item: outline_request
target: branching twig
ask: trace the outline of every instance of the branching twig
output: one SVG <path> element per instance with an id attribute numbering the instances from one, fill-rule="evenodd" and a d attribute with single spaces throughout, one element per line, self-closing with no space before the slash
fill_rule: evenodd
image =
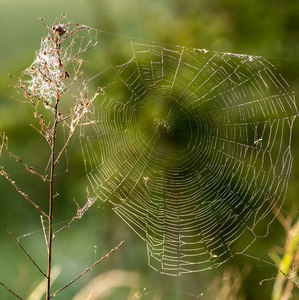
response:
<path id="1" fill-rule="evenodd" d="M 123 241 L 121 241 L 117 246 L 109 251 L 106 255 L 102 257 L 94 263 L 94 264 L 87 268 L 81 273 L 67 284 L 63 287 L 58 290 L 52 294 L 51 294 L 50 298 L 54 297 L 55 296 L 60 292 L 69 286 L 80 278 L 84 275 L 89 271 L 92 269 L 99 263 L 103 260 L 109 257 L 109 255 L 118 250 L 120 246 L 125 242 Z"/>
<path id="2" fill-rule="evenodd" d="M 20 248 L 22 250 L 32 263 L 39 271 L 44 277 L 48 277 L 47 276 L 40 268 L 37 264 L 31 257 L 29 254 L 22 246 L 13 235 L 8 229 L 7 231 L 10 236 L 11 236 L 14 241 Z"/>
<path id="3" fill-rule="evenodd" d="M 41 17 L 39 18 L 46 29 L 51 37 L 52 37 L 53 41 L 54 41 L 53 33 L 52 32 L 48 26 L 44 21 L 44 19 L 45 18 Z"/>
<path id="4" fill-rule="evenodd" d="M 85 213 L 94 203 L 97 199 L 97 197 L 90 197 L 89 193 L 88 188 L 86 188 L 87 196 L 87 201 L 85 205 L 81 208 L 75 199 L 73 199 L 77 207 L 77 211 L 75 216 L 65 225 L 54 233 L 54 235 L 56 235 L 61 232 L 67 228 L 77 219 L 81 219 Z"/>
<path id="5" fill-rule="evenodd" d="M 58 162 L 62 154 L 63 154 L 67 147 L 77 128 L 80 124 L 80 122 L 85 110 L 87 110 L 88 107 L 94 100 L 98 95 L 98 93 L 96 92 L 89 102 L 85 103 L 84 104 L 82 108 L 76 109 L 75 113 L 74 111 L 72 115 L 72 116 L 76 116 L 76 118 L 73 122 L 72 120 L 70 131 L 67 139 L 64 145 L 58 154 L 55 161 L 55 165 Z"/>
<path id="6" fill-rule="evenodd" d="M 294 274 L 293 274 L 290 276 L 289 276 L 284 272 L 280 269 L 278 265 L 276 265 L 277 268 L 280 272 L 285 278 L 286 279 L 293 283 L 295 286 L 299 288 L 299 284 L 292 278 L 294 278 Z"/>
<path id="7" fill-rule="evenodd" d="M 14 85 L 18 92 L 22 92 L 26 101 L 20 101 L 30 105 L 39 124 L 38 126 L 31 125 L 46 141 L 49 147 L 49 161 L 44 176 L 22 160 L 21 158 L 10 151 L 5 133 L 0 133 L 0 155 L 4 148 L 8 155 L 24 166 L 28 172 L 35 174 L 48 183 L 49 189 L 48 213 L 44 212 L 15 182 L 1 165 L 0 172 L 14 187 L 26 199 L 42 214 L 40 218 L 47 249 L 47 272 L 45 273 L 40 269 L 29 253 L 25 250 L 17 239 L 8 230 L 9 234 L 33 264 L 46 279 L 46 299 L 48 300 L 57 293 L 64 289 L 81 277 L 122 245 L 123 241 L 117 246 L 61 289 L 51 295 L 52 245 L 54 235 L 67 227 L 77 219 L 81 218 L 97 198 L 90 196 L 87 189 L 87 201 L 82 208 L 75 202 L 77 206 L 76 216 L 61 229 L 53 234 L 53 210 L 55 199 L 59 194 L 54 191 L 56 167 L 61 157 L 65 153 L 77 127 L 94 123 L 82 121 L 84 115 L 89 112 L 88 107 L 98 95 L 98 90 L 88 98 L 87 80 L 82 82 L 83 87 L 73 91 L 74 84 L 83 78 L 81 68 L 83 60 L 80 55 L 97 44 L 91 39 L 89 26 L 69 23 L 62 23 L 63 18 L 67 15 L 63 14 L 50 27 L 40 18 L 48 34 L 42 38 L 40 49 L 37 53 L 33 63 L 25 70 L 17 81 L 12 78 Z M 65 117 L 60 108 L 60 99 L 67 91 L 74 102 L 70 106 L 70 113 Z M 60 123 L 66 126 L 68 131 L 63 142 L 59 149 L 56 139 L 60 129 Z M 50 111 L 50 119 L 44 109 Z M 45 224 L 44 216 L 49 221 Z M 84 29 L 85 33 L 80 35 Z M 70 65 L 67 70 L 66 65 Z"/>
<path id="8" fill-rule="evenodd" d="M 299 248 L 298 246 L 294 260 L 294 262 L 292 268 L 292 272 L 291 277 L 295 279 L 294 280 L 290 280 L 288 281 L 284 290 L 284 292 L 282 296 L 282 299 L 289 299 L 293 288 L 295 286 L 298 288 L 299 288 L 299 284 L 298 280 L 296 283 L 295 278 L 296 280 L 296 275 L 298 271 L 299 267 Z M 295 284 L 293 283 L 295 282 Z"/>
<path id="9" fill-rule="evenodd" d="M 6 172 L 3 167 L 4 166 L 0 166 L 0 174 L 4 176 L 5 176 L 6 179 L 14 186 L 18 193 L 19 193 L 26 199 L 40 212 L 46 217 L 48 218 L 48 215 L 32 200 L 31 199 L 31 198 L 16 185 L 15 181 L 11 179 L 11 178 Z"/>
<path id="10" fill-rule="evenodd" d="M 10 157 L 14 158 L 16 161 L 24 166 L 28 172 L 34 174 L 38 176 L 44 181 L 49 181 L 49 179 L 38 172 L 32 167 L 30 166 L 20 159 L 20 157 L 11 152 L 8 146 L 8 139 L 7 136 L 4 143 L 6 151 Z"/>
<path id="11" fill-rule="evenodd" d="M 294 278 L 294 274 L 291 276 L 289 276 L 284 272 L 280 269 L 278 265 L 276 265 L 277 270 L 284 276 L 282 277 L 273 277 L 264 279 L 258 283 L 260 284 L 258 285 L 262 285 L 264 282 L 268 281 L 277 280 L 281 280 L 286 279 L 296 286 L 297 287 L 299 288 L 299 284 L 292 278 Z"/>
<path id="12" fill-rule="evenodd" d="M 0 285 L 1 285 L 6 289 L 12 294 L 16 297 L 21 300 L 23 300 L 23 298 L 21 297 L 9 288 L 2 282 L 0 280 Z"/>

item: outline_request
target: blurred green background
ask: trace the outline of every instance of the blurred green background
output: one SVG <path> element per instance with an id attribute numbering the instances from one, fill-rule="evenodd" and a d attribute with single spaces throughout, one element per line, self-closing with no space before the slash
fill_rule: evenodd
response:
<path id="1" fill-rule="evenodd" d="M 16 77 L 33 61 L 35 51 L 39 48 L 41 37 L 46 33 L 38 17 L 42 16 L 49 25 L 64 11 L 72 21 L 99 29 L 99 46 L 86 55 L 87 62 L 85 66 L 87 75 L 92 76 L 113 64 L 126 61 L 131 52 L 129 35 L 139 41 L 145 40 L 227 52 L 243 53 L 264 56 L 277 66 L 298 96 L 299 62 L 299 2 L 288 0 L 243 1 L 233 0 L 198 1 L 184 0 L 97 0 L 51 0 L 1 0 L 0 5 L 0 132 L 5 131 L 9 137 L 12 151 L 41 170 L 46 167 L 48 154 L 46 145 L 30 125 L 33 121 L 32 112 L 26 105 L 10 100 L 10 96 L 16 96 L 16 90 L 7 87 L 11 82 L 8 73 Z M 234 277 L 233 282 L 241 281 L 239 291 L 234 299 L 270 299 L 274 281 L 258 285 L 262 279 L 276 276 L 276 269 L 272 266 L 246 257 L 237 259 L 217 270 L 174 278 L 161 275 L 148 267 L 145 244 L 104 204 L 89 210 L 87 214 L 54 240 L 54 264 L 60 265 L 63 270 L 55 283 L 56 288 L 62 286 L 122 240 L 126 243 L 114 254 L 83 278 L 55 298 L 58 299 L 72 299 L 76 293 L 98 275 L 106 275 L 101 282 L 112 282 L 117 286 L 122 281 L 115 276 L 109 277 L 108 271 L 116 269 L 131 272 L 132 278 L 128 287 L 117 288 L 107 293 L 102 299 L 193 299 L 203 293 L 202 299 L 216 299 L 221 286 L 234 286 L 229 277 Z M 34 269 L 8 235 L 6 229 L 12 231 L 32 255 L 44 268 L 44 242 L 41 229 L 39 215 L 4 179 L 0 177 L 1 204 L 0 215 L 0 280 L 22 295 L 27 295 L 41 280 L 40 274 Z M 74 183 L 73 174 L 80 176 L 70 162 L 57 178 L 59 183 L 56 187 L 61 196 L 55 211 L 55 222 L 58 228 L 75 215 L 76 209 L 72 200 L 74 196 L 83 205 L 85 187 L 83 178 Z M 289 183 L 289 190 L 282 212 L 284 216 L 298 216 L 299 172 L 299 127 L 296 121 L 293 135 L 292 150 L 294 158 L 293 169 Z M 47 203 L 47 188 L 26 173 L 5 155 L 0 162 L 27 193 L 42 203 Z M 276 220 L 271 227 L 269 236 L 250 250 L 255 256 L 270 261 L 268 253 L 283 247 L 286 235 L 280 223 Z M 14 299 L 5 289 L 0 288 L 0 299 Z M 70 161 L 78 159 L 71 152 L 69 156 Z M 294 299 L 299 297 L 298 291 L 294 290 Z"/>

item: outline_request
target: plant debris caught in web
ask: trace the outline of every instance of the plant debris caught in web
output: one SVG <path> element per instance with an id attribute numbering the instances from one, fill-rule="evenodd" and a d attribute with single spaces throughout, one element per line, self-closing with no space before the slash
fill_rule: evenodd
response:
<path id="1" fill-rule="evenodd" d="M 85 25 L 74 24 L 70 22 L 62 23 L 65 16 L 63 14 L 59 21 L 53 24 L 51 30 L 44 22 L 44 25 L 48 31 L 48 35 L 42 38 L 40 48 L 37 52 L 34 61 L 22 74 L 30 77 L 22 83 L 24 83 L 27 91 L 32 96 L 38 97 L 43 101 L 46 108 L 51 108 L 56 99 L 66 92 L 68 83 L 66 84 L 65 80 L 70 78 L 72 73 L 76 76 L 72 79 L 76 81 L 81 76 L 78 72 L 81 66 L 82 60 L 78 55 L 97 45 L 96 36 L 96 31 Z"/>

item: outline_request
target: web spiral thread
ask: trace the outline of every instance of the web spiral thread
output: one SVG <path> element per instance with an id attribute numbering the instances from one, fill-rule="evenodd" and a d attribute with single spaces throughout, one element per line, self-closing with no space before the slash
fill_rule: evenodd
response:
<path id="1" fill-rule="evenodd" d="M 90 118 L 99 122 L 81 133 L 81 142 L 86 171 L 91 187 L 100 199 L 111 202 L 116 213 L 146 242 L 149 265 L 160 272 L 171 275 L 202 271 L 217 267 L 238 253 L 243 253 L 255 240 L 268 234 L 269 227 L 275 216 L 274 209 L 280 209 L 285 199 L 292 162 L 290 147 L 293 124 L 297 111 L 294 96 L 286 82 L 273 65 L 264 58 L 180 47 L 168 48 L 159 45 L 132 43 L 132 58 L 125 63 L 109 69 L 103 77 L 102 92 Z"/>

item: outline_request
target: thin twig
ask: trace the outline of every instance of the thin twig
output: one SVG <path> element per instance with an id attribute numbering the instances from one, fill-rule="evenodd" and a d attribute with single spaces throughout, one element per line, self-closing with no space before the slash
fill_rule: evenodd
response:
<path id="1" fill-rule="evenodd" d="M 299 287 L 298 283 L 291 277 L 293 276 L 289 276 L 284 272 L 280 269 L 278 265 L 276 265 L 277 268 L 286 279 L 290 281 L 297 287 Z"/>
<path id="2" fill-rule="evenodd" d="M 49 213 L 48 236 L 48 260 L 47 275 L 48 281 L 47 279 L 46 300 L 50 299 L 51 275 L 51 270 L 52 252 L 53 230 L 53 214 L 54 194 L 53 190 L 54 184 L 55 159 L 56 134 L 56 132 L 58 121 L 58 112 L 57 105 L 58 107 L 59 98 L 57 98 L 54 110 L 54 122 L 52 131 L 51 142 L 51 159 L 50 170 L 49 193 Z"/>
<path id="3" fill-rule="evenodd" d="M 39 18 L 42 23 L 48 32 L 50 36 L 51 36 L 53 41 L 54 41 L 53 33 L 52 32 L 48 26 L 44 21 L 44 19 L 45 18 L 41 17 Z"/>
<path id="4" fill-rule="evenodd" d="M 22 246 L 13 235 L 8 229 L 7 231 L 10 236 L 11 236 L 15 243 L 17 243 L 17 244 L 20 248 L 25 254 L 33 264 L 39 271 L 43 276 L 47 278 L 47 276 L 40 268 L 37 264 L 31 257 L 29 254 Z"/>
<path id="5" fill-rule="evenodd" d="M 30 166 L 20 159 L 20 157 L 11 152 L 8 146 L 8 140 L 7 137 L 4 143 L 6 152 L 7 152 L 10 157 L 14 158 L 17 162 L 21 164 L 25 167 L 27 171 L 38 176 L 44 181 L 49 181 L 49 179 L 38 172 L 32 167 Z"/>
<path id="6" fill-rule="evenodd" d="M 260 285 L 262 285 L 264 282 L 269 281 L 275 280 L 278 278 L 274 277 L 270 277 L 272 278 L 267 278 L 260 281 L 259 284 Z"/>
<path id="7" fill-rule="evenodd" d="M 61 156 L 64 152 L 69 144 L 70 140 L 72 137 L 74 133 L 77 126 L 77 124 L 72 132 L 71 130 L 66 141 L 64 145 L 58 154 L 54 163 L 56 165 L 58 162 Z"/>
<path id="8" fill-rule="evenodd" d="M 13 101 L 19 102 L 23 104 L 28 104 L 28 101 L 19 99 L 13 96 L 10 96 L 10 99 L 15 100 Z M 12 86 L 8 86 L 11 87 L 16 87 L 14 86 L 10 85 Z"/>
<path id="9" fill-rule="evenodd" d="M 5 139 L 5 133 L 4 131 L 1 135 L 0 133 L 0 142 L 1 140 L 0 149 L 0 157 L 2 154 L 2 150 L 4 145 Z"/>
<path id="10" fill-rule="evenodd" d="M 41 136 L 45 138 L 45 139 L 48 143 L 49 145 L 48 139 L 47 141 L 47 136 L 41 131 L 43 130 L 40 130 L 32 124 L 30 124 L 31 127 L 38 132 Z"/>
<path id="11" fill-rule="evenodd" d="M 55 236 L 67 228 L 71 226 L 70 225 L 76 220 L 76 217 L 73 217 L 70 221 L 58 230 L 55 232 L 54 233 Z"/>
<path id="12" fill-rule="evenodd" d="M 23 90 L 23 93 L 26 99 L 30 99 L 31 102 L 34 101 L 31 99 L 33 99 L 37 100 L 37 103 L 44 103 L 45 100 L 43 100 L 38 96 L 33 94 L 27 90 L 25 86 L 21 83 L 20 83 L 18 87 L 19 88 Z M 36 110 L 36 107 L 31 103 L 31 104 Z M 53 106 L 49 104 L 50 107 L 54 107 Z M 29 102 L 24 102 L 27 103 Z"/>
<path id="13" fill-rule="evenodd" d="M 85 103 L 84 103 L 83 107 L 78 110 L 77 112 L 78 116 L 77 117 L 77 121 L 76 119 L 73 125 L 72 123 L 72 128 L 71 128 L 67 139 L 64 145 L 60 151 L 57 156 L 54 164 L 56 165 L 59 160 L 61 156 L 64 152 L 69 144 L 70 141 L 76 130 L 79 125 L 81 119 L 84 114 L 84 112 L 87 108 L 94 100 L 98 95 L 98 92 L 96 92 L 90 100 L 89 102 Z"/>
<path id="14" fill-rule="evenodd" d="M 23 298 L 19 296 L 19 295 L 14 292 L 9 288 L 2 282 L 0 280 L 0 285 L 1 285 L 16 297 L 21 300 L 23 300 Z"/>
<path id="15" fill-rule="evenodd" d="M 0 175 L 6 176 L 4 177 L 14 186 L 18 193 L 19 193 L 26 199 L 39 211 L 46 217 L 48 218 L 48 216 L 34 201 L 30 199 L 30 197 L 17 186 L 14 180 L 11 179 L 11 178 L 6 172 L 3 167 L 4 166 L 0 166 Z"/>
<path id="16" fill-rule="evenodd" d="M 109 255 L 118 250 L 120 246 L 125 242 L 123 241 L 121 241 L 117 246 L 109 251 L 106 255 L 102 257 L 98 260 L 91 266 L 87 268 L 80 274 L 63 287 L 58 290 L 52 294 L 51 294 L 50 298 L 55 296 L 60 292 L 69 286 L 84 275 L 89 271 L 92 269 L 99 263 L 103 260 L 109 257 Z"/>
<path id="17" fill-rule="evenodd" d="M 41 223 L 43 231 L 46 244 L 47 252 L 48 250 L 48 241 L 47 236 L 46 229 L 44 225 L 44 222 L 42 214 L 40 217 L 41 221 Z"/>
<path id="18" fill-rule="evenodd" d="M 298 273 L 299 263 L 299 248 L 297 248 L 296 254 L 294 260 L 293 260 L 294 262 L 292 268 L 292 273 L 291 277 L 295 279 L 294 280 L 295 282 L 297 271 Z M 292 290 L 294 286 L 294 282 L 292 281 L 287 281 L 287 283 L 284 290 L 282 297 L 282 299 L 287 299 L 291 298 L 288 296 L 291 295 Z M 298 283 L 297 282 L 295 285 L 298 289 L 299 287 Z"/>
<path id="19" fill-rule="evenodd" d="M 299 288 L 299 284 L 293 279 L 293 276 L 289 276 L 284 272 L 280 269 L 278 265 L 275 265 L 277 269 L 283 276 L 284 277 L 273 277 L 264 279 L 258 283 L 260 284 L 258 285 L 262 285 L 264 282 L 268 281 L 277 280 L 281 280 L 286 279 L 293 284 L 298 288 Z"/>
<path id="20" fill-rule="evenodd" d="M 61 94 L 62 96 L 66 91 L 70 91 L 70 88 L 82 77 L 83 73 L 82 71 L 78 76 L 77 73 L 75 73 L 74 78 L 70 84 L 69 82 L 69 85 L 64 88 Z"/>
<path id="21" fill-rule="evenodd" d="M 66 224 L 61 228 L 54 233 L 54 235 L 56 235 L 61 232 L 67 228 L 77 219 L 78 219 L 78 211 L 81 209 L 79 205 L 75 199 L 75 198 L 73 199 L 75 203 L 77 206 L 77 211 L 76 216 L 75 216 Z"/>
<path id="22" fill-rule="evenodd" d="M 89 193 L 88 188 L 86 188 L 87 196 L 87 201 L 85 205 L 81 208 L 75 199 L 75 198 L 73 199 L 77 207 L 77 211 L 75 216 L 66 224 L 61 228 L 54 233 L 54 235 L 56 235 L 61 232 L 67 228 L 77 219 L 81 219 L 85 213 L 94 203 L 98 198 L 96 197 L 90 197 Z"/>

